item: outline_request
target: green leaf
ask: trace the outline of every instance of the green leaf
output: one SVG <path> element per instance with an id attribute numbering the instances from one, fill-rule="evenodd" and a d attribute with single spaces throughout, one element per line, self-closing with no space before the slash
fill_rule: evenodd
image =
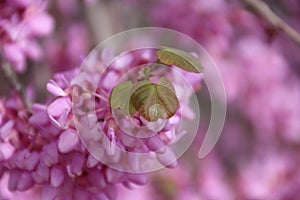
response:
<path id="1" fill-rule="evenodd" d="M 158 84 L 151 83 L 150 81 L 143 81 L 143 83 L 138 83 L 138 85 L 131 96 L 130 101 L 135 109 L 147 120 L 152 122 L 162 118 L 162 119 L 166 119 L 172 117 L 176 112 L 178 108 L 179 104 L 178 100 L 176 96 L 174 88 L 170 81 L 165 78 L 159 80 Z"/>
<path id="2" fill-rule="evenodd" d="M 142 77 L 142 80 L 149 80 L 149 79 L 151 75 L 151 68 L 149 67 L 145 67 L 143 71 L 141 71 L 139 75 Z"/>
<path id="3" fill-rule="evenodd" d="M 167 78 L 163 77 L 159 79 L 158 84 L 161 86 L 163 86 L 169 89 L 175 94 L 175 89 L 171 82 L 167 79 Z"/>
<path id="4" fill-rule="evenodd" d="M 189 72 L 197 73 L 201 73 L 203 70 L 203 68 L 199 60 L 199 59 L 184 51 L 178 49 L 166 47 L 162 47 L 156 52 L 160 62 L 167 65 L 173 65 L 182 69 Z"/>
<path id="5" fill-rule="evenodd" d="M 131 93 L 133 85 L 130 80 L 126 82 L 122 83 L 115 86 L 112 90 L 110 94 L 109 102 L 112 109 L 118 109 L 118 108 L 122 109 L 125 113 L 129 113 L 133 112 L 132 108 L 130 108 L 130 101 Z"/>

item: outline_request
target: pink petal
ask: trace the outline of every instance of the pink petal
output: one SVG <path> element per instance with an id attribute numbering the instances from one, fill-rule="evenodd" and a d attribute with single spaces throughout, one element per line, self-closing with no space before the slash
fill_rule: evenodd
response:
<path id="1" fill-rule="evenodd" d="M 96 166 L 99 162 L 98 160 L 91 155 L 89 155 L 87 162 L 87 166 L 88 168 L 92 168 Z"/>
<path id="2" fill-rule="evenodd" d="M 49 15 L 45 13 L 41 12 L 40 12 L 32 15 L 27 18 L 27 23 L 29 28 L 34 35 L 43 36 L 48 34 L 51 33 L 54 27 L 54 22 L 53 18 Z"/>
<path id="3" fill-rule="evenodd" d="M 68 127 L 68 120 L 69 110 L 67 110 L 65 109 L 62 114 L 57 120 L 55 124 L 56 124 L 56 127 L 58 124 L 58 128 L 67 129 Z"/>
<path id="4" fill-rule="evenodd" d="M 106 171 L 105 176 L 106 174 L 106 181 L 111 184 L 115 184 L 121 181 L 122 175 L 119 171 L 116 170 L 111 168 L 107 168 Z"/>
<path id="5" fill-rule="evenodd" d="M 55 81 L 51 80 L 47 83 L 46 87 L 47 89 L 52 95 L 57 96 L 65 96 L 67 95 L 64 90 L 63 90 L 59 87 Z"/>
<path id="6" fill-rule="evenodd" d="M 21 172 L 17 170 L 13 170 L 9 172 L 9 175 L 8 188 L 10 191 L 15 191 L 17 189 L 17 185 L 20 177 L 21 176 Z"/>
<path id="7" fill-rule="evenodd" d="M 172 151 L 173 150 L 167 149 L 167 151 L 163 154 L 157 154 L 157 157 L 161 164 L 168 167 L 173 168 L 175 168 L 176 167 L 178 163 L 177 164 L 177 159 L 175 155 Z"/>
<path id="8" fill-rule="evenodd" d="M 116 84 L 118 81 L 120 76 L 116 73 L 114 71 L 110 71 L 105 77 L 103 81 L 102 86 L 106 89 L 111 90 L 113 88 L 114 84 Z"/>
<path id="9" fill-rule="evenodd" d="M 9 135 L 11 132 L 14 125 L 14 122 L 11 120 L 5 123 L 5 124 L 1 126 L 0 131 L 1 138 L 4 140 L 6 140 L 6 139 Z"/>
<path id="10" fill-rule="evenodd" d="M 54 187 L 58 187 L 63 183 L 64 179 L 64 172 L 62 168 L 63 167 L 55 166 L 51 169 L 50 181 L 52 186 Z"/>
<path id="11" fill-rule="evenodd" d="M 7 44 L 3 46 L 3 53 L 6 59 L 11 62 L 12 66 L 18 72 L 23 72 L 25 69 L 25 58 L 23 53 L 19 47 L 15 44 Z"/>
<path id="12" fill-rule="evenodd" d="M 42 57 L 43 53 L 41 48 L 37 42 L 33 40 L 32 41 L 28 40 L 25 41 L 27 42 L 22 42 L 22 47 L 21 45 L 22 50 L 26 55 L 27 57 L 32 59 L 36 61 L 40 60 Z"/>
<path id="13" fill-rule="evenodd" d="M 160 150 L 161 153 L 164 153 L 165 152 L 165 148 L 162 148 L 166 146 L 164 142 L 162 140 L 158 134 L 155 135 L 147 139 L 146 144 L 151 151 L 156 151 Z"/>
<path id="14" fill-rule="evenodd" d="M 107 134 L 107 135 L 109 139 L 104 139 L 104 142 L 107 154 L 110 156 L 116 155 L 115 154 L 117 150 L 116 143 L 116 141 L 115 132 L 113 128 L 109 128 Z"/>
<path id="15" fill-rule="evenodd" d="M 135 184 L 140 185 L 146 185 L 148 183 L 148 179 L 146 175 L 144 174 L 138 174 L 128 173 L 127 176 L 129 181 Z"/>
<path id="16" fill-rule="evenodd" d="M 133 60 L 133 56 L 132 54 L 124 53 L 125 54 L 121 54 L 114 62 L 113 65 L 115 69 L 120 69 L 118 70 L 126 69 L 126 68 Z M 113 83 L 115 83 L 114 81 Z"/>
<path id="17" fill-rule="evenodd" d="M 32 106 L 32 110 L 36 112 L 41 111 L 46 111 L 47 107 L 46 105 L 42 104 L 34 103 Z"/>
<path id="18" fill-rule="evenodd" d="M 134 170 L 136 172 L 138 172 L 140 168 L 140 163 L 138 159 L 138 158 L 139 157 L 134 154 L 129 154 L 128 157 L 129 163 L 133 171 Z"/>
<path id="19" fill-rule="evenodd" d="M 172 141 L 172 142 L 177 139 L 176 136 L 177 138 L 176 134 L 175 129 L 173 126 L 171 129 L 167 131 L 161 132 L 161 135 L 165 137 L 162 137 L 168 142 Z"/>
<path id="20" fill-rule="evenodd" d="M 67 153 L 71 151 L 75 148 L 79 141 L 79 139 L 76 131 L 72 129 L 69 129 L 65 131 L 59 136 L 58 143 L 58 148 L 61 153 Z"/>
<path id="21" fill-rule="evenodd" d="M 91 184 L 93 184 L 99 188 L 101 189 L 105 187 L 106 185 L 106 183 L 103 172 L 95 168 L 90 170 L 89 170 L 88 174 L 88 178 Z"/>
<path id="22" fill-rule="evenodd" d="M 39 130 L 42 136 L 42 137 L 47 138 L 51 138 L 51 137 L 59 135 L 61 132 L 61 128 L 60 128 L 56 126 L 52 125 L 52 123 L 47 125 L 41 126 L 40 130 Z"/>
<path id="23" fill-rule="evenodd" d="M 7 159 L 11 158 L 15 150 L 14 146 L 13 146 L 9 143 L 1 143 L 0 146 L 0 161 L 9 160 Z"/>
<path id="24" fill-rule="evenodd" d="M 58 117 L 62 115 L 65 110 L 71 110 L 71 102 L 69 97 L 60 97 L 62 98 L 58 98 L 48 106 L 47 111 L 48 114 L 53 117 Z"/>
<path id="25" fill-rule="evenodd" d="M 27 155 L 29 154 L 29 150 L 28 149 L 25 149 L 21 150 L 17 152 L 16 153 L 14 157 L 14 162 L 18 168 L 23 169 L 24 167 L 24 162 L 26 158 L 26 154 Z"/>
<path id="26" fill-rule="evenodd" d="M 47 166 L 51 166 L 57 163 L 58 161 L 58 148 L 56 142 L 53 142 L 51 143 L 45 147 L 44 148 L 41 154 L 41 161 Z"/>
<path id="27" fill-rule="evenodd" d="M 29 123 L 34 126 L 38 126 L 47 125 L 45 124 L 49 123 L 49 118 L 46 112 L 44 111 L 37 111 L 39 112 L 35 112 L 29 119 Z"/>
<path id="28" fill-rule="evenodd" d="M 57 192 L 57 189 L 53 187 L 50 185 L 48 186 L 43 187 L 42 196 L 42 200 L 54 200 L 56 196 Z"/>
<path id="29" fill-rule="evenodd" d="M 39 184 L 43 183 L 49 180 L 49 176 L 50 172 L 49 168 L 43 164 L 39 164 L 37 168 L 36 172 L 33 172 L 32 175 L 35 182 Z"/>
<path id="30" fill-rule="evenodd" d="M 72 162 L 70 168 L 70 169 L 73 174 L 75 174 L 79 175 L 82 171 L 83 165 L 84 167 L 85 160 L 84 155 L 78 153 L 77 155 L 76 153 L 72 160 Z"/>
<path id="31" fill-rule="evenodd" d="M 31 152 L 33 153 L 30 153 L 26 159 L 24 161 L 24 167 L 25 169 L 30 171 L 34 169 L 37 165 L 40 159 L 40 157 L 39 153 L 35 152 Z"/>
<path id="32" fill-rule="evenodd" d="M 30 188 L 34 185 L 34 182 L 32 177 L 30 173 L 28 172 L 23 172 L 20 177 L 18 182 L 17 189 L 20 191 L 24 191 Z"/>

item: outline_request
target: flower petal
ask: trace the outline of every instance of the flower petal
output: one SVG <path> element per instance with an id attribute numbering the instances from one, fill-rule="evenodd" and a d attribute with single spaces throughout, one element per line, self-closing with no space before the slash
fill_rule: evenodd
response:
<path id="1" fill-rule="evenodd" d="M 54 187 L 58 187 L 63 183 L 64 177 L 64 172 L 62 168 L 63 167 L 58 166 L 54 166 L 51 170 L 50 181 L 52 186 Z"/>
<path id="2" fill-rule="evenodd" d="M 75 174 L 79 175 L 82 171 L 83 165 L 84 167 L 85 159 L 83 155 L 78 153 L 77 155 L 76 153 L 72 160 L 72 162 L 70 168 L 71 172 L 74 174 Z"/>
<path id="3" fill-rule="evenodd" d="M 42 196 L 42 200 L 54 200 L 56 196 L 57 192 L 57 189 L 56 188 L 51 186 L 52 185 L 48 185 L 48 186 L 43 187 Z"/>
<path id="4" fill-rule="evenodd" d="M 18 191 L 24 191 L 30 188 L 34 185 L 34 182 L 32 177 L 30 173 L 25 171 L 25 172 L 22 173 L 19 179 L 17 186 Z"/>
<path id="5" fill-rule="evenodd" d="M 51 80 L 47 83 L 46 87 L 49 92 L 55 96 L 65 96 L 67 95 L 64 90 L 59 87 L 55 81 Z"/>
<path id="6" fill-rule="evenodd" d="M 0 161 L 6 160 L 12 157 L 13 154 L 15 150 L 15 147 L 13 146 L 9 143 L 1 143 L 0 146 Z"/>
<path id="7" fill-rule="evenodd" d="M 58 98 L 48 106 L 47 111 L 48 114 L 53 117 L 58 117 L 62 115 L 65 110 L 71 111 L 71 102 L 69 97 L 60 97 L 62 98 Z"/>
<path id="8" fill-rule="evenodd" d="M 59 136 L 58 143 L 58 148 L 61 153 L 67 153 L 73 150 L 78 143 L 79 141 L 79 139 L 76 131 L 72 129 L 69 129 L 65 131 Z"/>

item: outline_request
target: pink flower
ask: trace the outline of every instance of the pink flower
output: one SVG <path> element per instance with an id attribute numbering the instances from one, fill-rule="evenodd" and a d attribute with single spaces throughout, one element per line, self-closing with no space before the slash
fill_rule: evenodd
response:
<path id="1" fill-rule="evenodd" d="M 71 151 L 75 148 L 79 141 L 79 139 L 76 131 L 72 129 L 69 129 L 61 133 L 58 140 L 58 148 L 61 153 L 67 153 Z"/>
<path id="2" fill-rule="evenodd" d="M 97 81 L 101 71 L 91 65 L 81 78 L 82 84 L 75 84 L 72 79 L 79 72 L 76 70 L 54 75 L 53 79 L 48 82 L 47 89 L 54 97 L 45 104 L 34 104 L 31 112 L 25 108 L 17 96 L 0 101 L 0 139 L 0 158 L 3 165 L 3 174 L 9 174 L 8 183 L 10 191 L 29 191 L 36 187 L 41 188 L 41 198 L 46 199 L 53 199 L 57 198 L 68 199 L 117 199 L 116 186 L 120 184 L 130 188 L 134 185 L 144 185 L 148 183 L 147 175 L 143 173 L 131 173 L 117 170 L 103 163 L 101 159 L 105 159 L 116 165 L 126 159 L 129 167 L 137 172 L 142 169 L 143 161 L 129 153 L 148 153 L 156 156 L 158 161 L 162 164 L 169 167 L 175 167 L 177 163 L 175 155 L 166 145 L 176 142 L 177 136 L 175 132 L 180 122 L 181 113 L 179 111 L 171 120 L 160 120 L 156 122 L 149 122 L 137 113 L 119 124 L 113 116 L 113 112 L 109 103 L 109 94 L 124 72 L 128 71 L 137 64 L 150 60 L 155 60 L 151 57 L 156 55 L 147 51 L 147 55 L 135 52 L 120 62 L 115 62 L 112 67 L 116 70 L 109 70 L 97 86 L 96 92 L 86 90 Z M 153 137 L 147 138 L 134 137 L 136 125 L 143 127 L 142 132 L 153 134 Z M 184 86 L 180 80 L 170 74 L 170 79 L 176 80 L 176 87 L 178 91 Z M 86 141 L 99 149 L 96 154 L 90 151 L 89 146 L 85 146 Z M 92 100 L 96 105 L 95 116 L 87 113 L 92 107 Z M 189 93 L 180 97 L 181 101 L 186 103 L 188 108 Z M 200 84 L 200 79 L 189 78 L 193 85 Z M 127 127 L 130 135 L 122 130 L 123 125 Z M 101 59 L 91 63 L 101 66 Z M 125 156 L 121 154 L 120 149 L 129 152 Z M 99 135 L 99 128 L 103 129 L 104 135 Z M 131 117 L 135 124 L 131 124 Z M 111 85 L 112 79 L 116 81 Z M 98 54 L 94 53 L 96 59 Z M 79 126 L 75 125 L 80 122 Z"/>
<path id="3" fill-rule="evenodd" d="M 42 50 L 39 45 L 37 41 L 38 38 L 43 37 L 49 35 L 52 31 L 54 27 L 54 21 L 50 15 L 46 11 L 46 6 L 43 2 L 38 0 L 28 1 L 12 0 L 14 1 L 6 1 L 1 4 L 0 25 L 1 33 L 0 39 L 1 45 L 0 47 L 3 51 L 3 56 L 6 62 L 7 60 L 15 70 L 20 73 L 25 71 L 26 67 L 26 59 L 37 60 L 41 59 L 42 55 Z"/>

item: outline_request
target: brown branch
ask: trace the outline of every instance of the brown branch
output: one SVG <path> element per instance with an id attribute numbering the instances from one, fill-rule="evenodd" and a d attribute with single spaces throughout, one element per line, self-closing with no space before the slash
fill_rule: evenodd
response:
<path id="1" fill-rule="evenodd" d="M 10 87 L 17 92 L 20 96 L 21 100 L 26 108 L 30 110 L 31 106 L 30 107 L 30 102 L 28 98 L 26 96 L 24 89 L 22 85 L 19 81 L 17 76 L 15 72 L 12 68 L 8 62 L 4 61 L 2 60 L 4 59 L 0 59 L 3 62 L 0 62 L 1 68 L 2 71 Z"/>
<path id="2" fill-rule="evenodd" d="M 287 36 L 292 40 L 298 45 L 300 46 L 300 34 L 294 29 L 284 21 L 278 16 L 269 8 L 267 4 L 260 0 L 242 0 L 245 4 L 249 6 L 253 9 L 260 15 L 273 26 L 284 32 L 286 36 Z"/>

